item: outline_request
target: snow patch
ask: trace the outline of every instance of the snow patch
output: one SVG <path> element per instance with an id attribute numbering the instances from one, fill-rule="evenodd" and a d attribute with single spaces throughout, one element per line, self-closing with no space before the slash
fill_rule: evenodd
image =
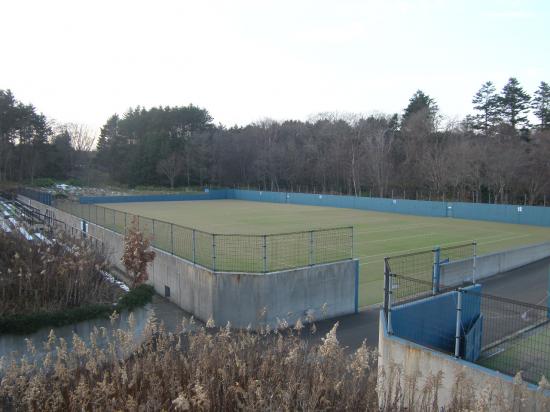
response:
<path id="1" fill-rule="evenodd" d="M 112 283 L 117 285 L 122 289 L 127 292 L 131 291 L 130 290 L 128 286 L 125 283 L 118 280 L 112 275 L 110 273 L 103 271 L 101 271 L 102 274 L 106 280 Z"/>
<path id="2" fill-rule="evenodd" d="M 27 230 L 20 226 L 19 229 L 20 233 L 28 240 L 33 240 L 33 238 L 27 231 Z"/>

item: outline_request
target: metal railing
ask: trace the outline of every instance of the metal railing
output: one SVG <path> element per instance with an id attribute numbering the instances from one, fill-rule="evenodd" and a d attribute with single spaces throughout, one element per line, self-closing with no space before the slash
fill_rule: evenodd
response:
<path id="1" fill-rule="evenodd" d="M 241 234 L 215 234 L 159 220 L 132 214 L 92 204 L 82 204 L 67 200 L 58 200 L 54 203 L 56 208 L 123 235 L 132 227 L 140 231 L 150 238 L 154 247 L 215 271 L 230 272 L 264 273 L 353 259 L 353 227 L 331 228 L 289 233 L 257 235 Z"/>

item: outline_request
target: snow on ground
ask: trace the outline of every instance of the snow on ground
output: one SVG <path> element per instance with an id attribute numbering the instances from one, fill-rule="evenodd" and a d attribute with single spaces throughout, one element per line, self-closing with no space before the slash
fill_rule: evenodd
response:
<path id="1" fill-rule="evenodd" d="M 33 238 L 24 227 L 20 226 L 19 227 L 19 232 L 28 240 L 33 240 Z"/>
<path id="2" fill-rule="evenodd" d="M 129 288 L 124 282 L 117 280 L 114 276 L 107 272 L 103 271 L 101 271 L 102 274 L 106 280 L 112 283 L 117 285 L 122 289 L 127 292 L 129 292 L 130 289 Z"/>

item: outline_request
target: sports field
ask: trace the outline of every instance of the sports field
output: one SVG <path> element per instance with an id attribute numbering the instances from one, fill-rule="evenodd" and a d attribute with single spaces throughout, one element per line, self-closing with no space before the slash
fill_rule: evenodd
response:
<path id="1" fill-rule="evenodd" d="M 360 258 L 360 306 L 381 302 L 383 294 L 383 257 L 430 248 L 436 245 L 442 246 L 458 244 L 474 240 L 478 241 L 478 254 L 482 254 L 550 240 L 550 228 L 458 219 L 425 217 L 349 209 L 231 200 L 211 200 L 205 201 L 122 203 L 100 205 L 105 207 L 215 233 L 226 234 L 253 234 L 280 233 L 340 226 L 355 226 L 355 257 Z"/>

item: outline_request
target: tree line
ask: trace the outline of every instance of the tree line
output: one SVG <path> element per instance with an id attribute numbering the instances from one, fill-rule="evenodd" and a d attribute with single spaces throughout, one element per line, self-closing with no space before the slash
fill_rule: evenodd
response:
<path id="1" fill-rule="evenodd" d="M 0 93 L 0 106 L 6 96 L 11 96 L 15 109 L 34 113 L 38 120 L 34 130 L 19 126 L 6 133 L 3 118 L 0 122 L 2 153 L 9 147 L 9 156 L 0 156 L 0 178 L 19 180 L 36 176 L 74 175 L 79 169 L 107 181 L 131 186 L 144 185 L 247 187 L 265 190 L 281 190 L 427 199 L 447 199 L 476 202 L 546 204 L 546 194 L 550 195 L 550 86 L 543 81 L 531 97 L 515 78 L 510 78 L 499 93 L 492 82 L 485 82 L 472 99 L 473 113 L 460 121 L 445 121 L 434 98 L 419 90 L 411 98 L 401 114 L 359 115 L 355 114 L 323 113 L 304 121 L 291 120 L 283 121 L 264 120 L 241 127 L 217 126 L 206 109 L 194 106 L 135 108 L 109 118 L 101 130 L 96 149 L 77 147 L 74 143 L 75 127 L 48 128 L 48 122 L 32 108 L 16 101 L 9 91 Z M 48 159 L 72 153 L 73 159 L 65 159 L 65 163 Z M 17 165 L 31 165 L 33 161 L 35 165 L 32 170 L 20 171 Z M 71 150 L 60 150 L 62 145 Z M 44 154 L 37 158 L 32 153 Z"/>

